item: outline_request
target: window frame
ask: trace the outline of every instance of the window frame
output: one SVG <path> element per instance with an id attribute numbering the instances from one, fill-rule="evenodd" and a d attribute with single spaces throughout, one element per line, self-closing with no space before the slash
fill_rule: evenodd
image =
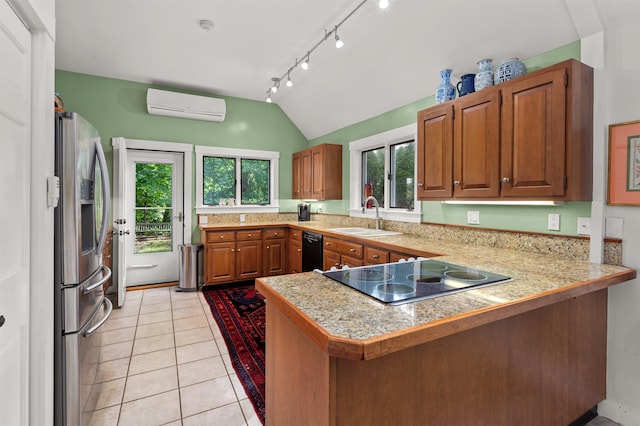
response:
<path id="1" fill-rule="evenodd" d="M 214 213 L 216 214 L 256 212 L 254 213 L 275 213 L 279 212 L 279 194 L 278 181 L 279 161 L 280 153 L 275 151 L 269 151 L 199 146 L 195 146 L 196 162 L 196 214 L 203 214 Z M 203 174 L 203 167 L 204 157 L 215 157 L 234 158 L 236 162 L 235 172 L 236 186 L 236 192 L 235 196 L 236 200 L 241 200 L 241 160 L 245 159 L 266 160 L 270 161 L 269 204 L 265 205 L 246 205 L 224 206 L 205 205 L 203 202 L 204 196 L 203 183 L 204 179 Z"/>
<path id="2" fill-rule="evenodd" d="M 350 157 L 350 200 L 349 215 L 352 217 L 375 218 L 375 207 L 362 211 L 363 195 L 363 174 L 362 153 L 373 149 L 385 147 L 385 177 L 390 173 L 390 147 L 398 143 L 407 142 L 412 139 L 417 143 L 417 123 L 408 125 L 353 141 L 349 143 Z M 385 178 L 384 203 L 385 207 L 379 209 L 380 216 L 384 219 L 406 222 L 420 223 L 422 215 L 421 209 L 422 204 L 417 198 L 417 191 L 415 187 L 417 181 L 417 144 L 414 153 L 414 210 L 403 208 L 389 208 L 391 197 L 389 179 Z"/>

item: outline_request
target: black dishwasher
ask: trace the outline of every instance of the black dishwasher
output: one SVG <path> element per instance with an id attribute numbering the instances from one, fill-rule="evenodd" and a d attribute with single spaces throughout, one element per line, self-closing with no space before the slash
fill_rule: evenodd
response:
<path id="1" fill-rule="evenodd" d="M 304 272 L 313 271 L 314 269 L 318 269 L 322 270 L 323 266 L 323 243 L 322 245 L 323 238 L 322 234 L 319 234 L 307 231 L 303 231 L 302 238 L 302 271 Z"/>

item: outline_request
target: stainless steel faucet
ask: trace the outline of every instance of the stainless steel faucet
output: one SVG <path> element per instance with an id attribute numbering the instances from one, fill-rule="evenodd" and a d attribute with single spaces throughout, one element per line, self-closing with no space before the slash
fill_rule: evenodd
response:
<path id="1" fill-rule="evenodd" d="M 376 214 L 375 218 L 376 222 L 376 230 L 380 230 L 380 224 L 382 219 L 379 214 L 379 204 L 377 199 L 373 196 L 368 196 L 365 200 L 363 206 L 363 213 L 368 201 L 371 200 L 375 203 L 374 204 L 376 210 Z"/>

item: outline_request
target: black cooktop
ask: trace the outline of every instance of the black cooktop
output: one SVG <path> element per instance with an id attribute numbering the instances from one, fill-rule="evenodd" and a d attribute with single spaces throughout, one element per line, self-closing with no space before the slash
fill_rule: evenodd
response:
<path id="1" fill-rule="evenodd" d="M 354 268 L 326 272 L 322 273 L 328 277 L 362 292 L 380 301 L 394 305 L 412 302 L 440 296 L 491 284 L 507 281 L 510 277 L 435 260 L 428 259 Z"/>

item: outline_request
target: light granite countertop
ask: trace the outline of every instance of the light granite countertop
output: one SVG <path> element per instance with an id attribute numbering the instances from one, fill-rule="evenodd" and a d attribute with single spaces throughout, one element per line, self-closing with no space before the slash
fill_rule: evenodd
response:
<path id="1" fill-rule="evenodd" d="M 333 234 L 346 239 L 393 248 L 443 254 L 437 259 L 464 266 L 510 276 L 512 281 L 398 306 L 387 305 L 346 286 L 315 272 L 260 278 L 256 287 L 266 296 L 268 303 L 272 301 L 291 318 L 308 323 L 312 329 L 319 330 L 325 341 L 338 340 L 363 345 L 385 342 L 389 343 L 400 335 L 416 332 L 422 336 L 417 341 L 422 342 L 575 297 L 635 278 L 637 271 L 625 267 L 592 263 L 521 251 L 430 239 L 413 235 L 399 235 L 360 239 Z M 249 223 L 241 227 L 257 227 L 285 225 L 330 233 L 327 229 L 338 226 L 317 222 L 300 222 L 294 221 L 275 224 Z M 210 230 L 238 227 L 237 223 L 220 223 L 200 228 Z"/>

